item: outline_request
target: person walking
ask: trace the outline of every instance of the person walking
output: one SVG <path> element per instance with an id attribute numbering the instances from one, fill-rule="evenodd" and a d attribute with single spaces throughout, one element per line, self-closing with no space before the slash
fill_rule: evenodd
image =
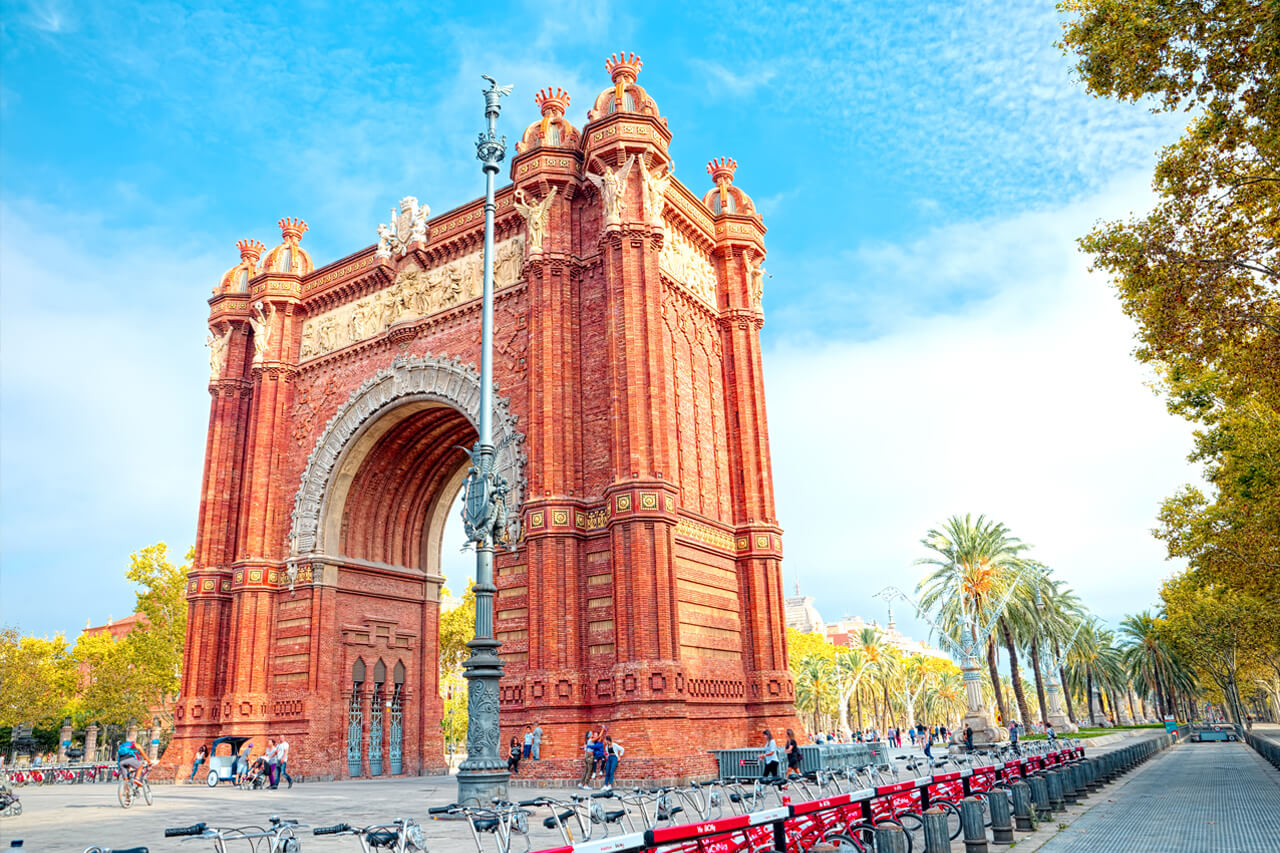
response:
<path id="1" fill-rule="evenodd" d="M 287 771 L 287 765 L 289 757 L 290 745 L 286 738 L 282 736 L 276 744 L 275 748 L 276 766 L 276 778 L 272 784 L 272 788 L 277 788 L 281 777 L 287 782 L 288 788 L 292 788 L 293 784 L 293 780 Z"/>
<path id="2" fill-rule="evenodd" d="M 604 739 L 604 746 L 606 754 L 606 759 L 604 785 L 604 790 L 612 790 L 614 778 L 618 764 L 625 751 L 621 744 L 615 743 L 610 735 L 606 735 Z"/>
<path id="3" fill-rule="evenodd" d="M 800 767 L 802 760 L 802 754 L 793 730 L 787 728 L 786 732 L 787 740 L 784 748 L 785 750 L 788 770 L 787 771 L 788 778 L 801 775 Z"/>
<path id="4" fill-rule="evenodd" d="M 974 749 L 973 732 L 972 727 L 966 724 L 963 737 L 966 751 L 971 753 Z"/>
<path id="5" fill-rule="evenodd" d="M 543 736 L 543 731 L 540 723 L 536 723 L 532 733 L 533 737 L 532 744 L 532 759 L 536 761 L 540 759 L 540 747 Z"/>
<path id="6" fill-rule="evenodd" d="M 764 752 L 759 756 L 764 768 L 763 776 L 768 779 L 777 778 L 779 771 L 778 748 L 770 730 L 766 729 L 762 733 L 765 740 Z"/>
<path id="7" fill-rule="evenodd" d="M 1019 746 L 1020 724 L 1015 720 L 1010 727 L 1011 746 L 1016 755 L 1021 755 Z"/>
<path id="8" fill-rule="evenodd" d="M 237 786 L 242 785 L 245 778 L 248 775 L 251 764 L 250 760 L 252 755 L 253 743 L 249 740 L 242 748 L 235 763 L 235 771 L 233 775 L 234 780 L 233 784 Z"/>
<path id="9" fill-rule="evenodd" d="M 206 745 L 202 744 L 198 749 L 194 759 L 191 773 L 188 784 L 192 784 L 200 768 L 207 758 L 208 751 Z"/>
<path id="10" fill-rule="evenodd" d="M 276 751 L 276 740 L 272 737 L 268 737 L 267 749 L 262 758 L 265 764 L 267 776 L 268 786 L 271 790 L 277 789 L 278 781 L 277 777 L 278 763 Z"/>
<path id="11" fill-rule="evenodd" d="M 533 734 L 531 726 L 526 724 L 523 739 L 523 759 L 528 760 L 532 758 L 533 742 Z"/>

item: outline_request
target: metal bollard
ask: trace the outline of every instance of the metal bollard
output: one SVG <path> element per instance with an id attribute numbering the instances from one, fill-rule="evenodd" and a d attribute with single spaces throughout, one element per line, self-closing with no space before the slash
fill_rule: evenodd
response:
<path id="1" fill-rule="evenodd" d="M 1031 790 L 1029 785 L 1026 781 L 1018 780 L 1011 785 L 1014 815 L 1017 831 L 1028 832 L 1033 831 L 1032 820 L 1032 811 Z"/>
<path id="2" fill-rule="evenodd" d="M 1059 769 L 1059 781 L 1061 786 L 1064 803 L 1070 805 L 1078 803 L 1073 770 L 1073 765 L 1065 765 Z"/>
<path id="3" fill-rule="evenodd" d="M 1052 809 L 1050 803 L 1046 779 L 1041 775 L 1037 774 L 1029 778 L 1032 798 L 1038 820 L 1048 820 L 1052 815 Z"/>
<path id="4" fill-rule="evenodd" d="M 950 853 L 951 847 L 946 813 L 935 807 L 923 812 L 924 853 Z"/>
<path id="5" fill-rule="evenodd" d="M 960 803 L 961 822 L 965 847 L 965 853 L 988 853 L 989 849 L 985 831 L 985 824 L 981 801 L 975 797 L 964 798 Z"/>
<path id="6" fill-rule="evenodd" d="M 996 844 L 1014 844 L 1014 832 L 1011 820 L 1011 807 L 1008 793 L 998 789 L 992 791 L 988 797 L 988 805 L 991 817 L 992 842 Z"/>
<path id="7" fill-rule="evenodd" d="M 1065 811 L 1065 805 L 1061 783 L 1060 774 L 1054 770 L 1049 770 L 1045 774 L 1049 800 L 1052 810 L 1058 812 Z"/>
<path id="8" fill-rule="evenodd" d="M 875 853 L 908 853 L 907 840 L 904 830 L 896 824 L 882 823 L 877 825 L 874 834 L 874 847 Z"/>
<path id="9" fill-rule="evenodd" d="M 1103 784 L 1103 768 L 1102 757 L 1089 759 L 1089 779 L 1088 786 L 1092 792 L 1100 790 Z"/>
<path id="10" fill-rule="evenodd" d="M 1088 798 L 1087 779 L 1086 775 L 1087 767 L 1083 762 L 1078 762 L 1070 766 L 1077 799 L 1077 801 L 1083 801 Z"/>

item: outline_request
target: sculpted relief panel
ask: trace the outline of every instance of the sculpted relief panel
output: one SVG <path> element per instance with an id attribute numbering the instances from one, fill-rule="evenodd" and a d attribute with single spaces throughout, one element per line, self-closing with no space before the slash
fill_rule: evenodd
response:
<path id="1" fill-rule="evenodd" d="M 718 308 L 717 291 L 717 277 L 713 266 L 704 253 L 675 228 L 669 228 L 660 255 L 660 266 L 673 280 L 679 283 L 714 309 Z"/>
<path id="2" fill-rule="evenodd" d="M 303 320 L 300 360 L 304 361 L 381 334 L 393 325 L 426 317 L 480 296 L 482 289 L 482 251 L 478 251 L 426 271 L 414 265 L 403 268 L 391 286 L 354 302 L 345 304 Z M 494 259 L 494 287 L 499 290 L 519 281 L 524 254 L 524 235 L 517 235 L 496 244 Z"/>

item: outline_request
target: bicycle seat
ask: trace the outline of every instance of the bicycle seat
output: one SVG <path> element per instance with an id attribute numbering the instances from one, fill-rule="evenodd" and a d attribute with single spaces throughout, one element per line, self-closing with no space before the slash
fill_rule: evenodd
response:
<path id="1" fill-rule="evenodd" d="M 477 831 L 492 832 L 496 829 L 499 823 L 499 818 L 482 818 L 474 820 L 474 826 Z"/>
<path id="2" fill-rule="evenodd" d="M 149 853 L 148 847 L 143 846 L 130 848 L 127 849 L 112 848 L 112 853 Z"/>
<path id="3" fill-rule="evenodd" d="M 549 829 L 557 829 L 557 816 L 560 823 L 562 823 L 573 815 L 573 810 L 566 810 L 555 816 L 544 818 L 543 825 Z"/>
<path id="4" fill-rule="evenodd" d="M 625 816 L 626 812 L 623 808 L 619 810 L 608 810 L 604 812 L 606 822 L 610 823 L 619 821 Z"/>
<path id="5" fill-rule="evenodd" d="M 398 833 L 392 830 L 378 830 L 367 833 L 365 837 L 370 847 L 375 848 L 381 847 L 390 849 L 394 848 L 398 840 Z"/>
<path id="6" fill-rule="evenodd" d="M 676 805 L 669 808 L 664 811 L 660 811 L 657 816 L 659 820 L 670 820 L 673 816 L 682 812 L 684 807 Z"/>

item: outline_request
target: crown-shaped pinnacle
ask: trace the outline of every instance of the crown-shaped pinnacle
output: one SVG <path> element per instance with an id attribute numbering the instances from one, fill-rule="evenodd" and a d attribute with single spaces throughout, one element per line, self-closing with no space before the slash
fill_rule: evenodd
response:
<path id="1" fill-rule="evenodd" d="M 724 183 L 732 183 L 734 174 L 738 164 L 733 159 L 725 157 L 711 160 L 706 167 L 708 173 L 717 185 Z"/>
<path id="2" fill-rule="evenodd" d="M 567 110 L 571 101 L 570 95 L 562 89 L 548 87 L 538 91 L 535 96 L 535 101 L 540 108 L 543 115 L 563 115 Z"/>
<path id="3" fill-rule="evenodd" d="M 300 240 L 302 236 L 309 228 L 306 222 L 300 219 L 286 217 L 278 220 L 278 225 L 281 229 L 282 235 L 286 241 L 291 240 L 296 241 Z"/>
<path id="4" fill-rule="evenodd" d="M 621 51 L 617 54 L 613 54 L 606 60 L 605 65 L 610 74 L 616 85 L 622 77 L 626 83 L 634 82 L 640 72 L 642 65 L 640 57 L 633 53 L 628 55 L 625 51 Z"/>
<path id="5" fill-rule="evenodd" d="M 239 249 L 242 260 L 249 260 L 258 261 L 266 245 L 259 241 L 250 239 L 237 241 L 237 246 Z"/>

